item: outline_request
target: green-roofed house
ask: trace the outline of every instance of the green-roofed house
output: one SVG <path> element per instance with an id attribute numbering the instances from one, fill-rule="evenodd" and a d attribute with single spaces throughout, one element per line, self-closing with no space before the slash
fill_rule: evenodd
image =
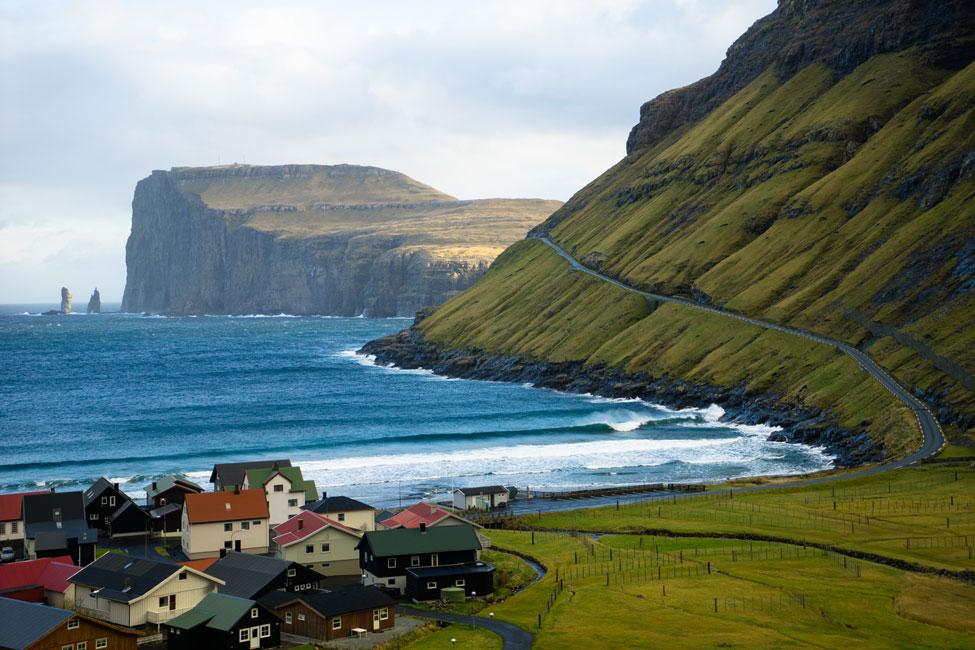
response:
<path id="1" fill-rule="evenodd" d="M 242 489 L 263 488 L 267 496 L 270 515 L 270 525 L 275 526 L 284 522 L 301 512 L 301 507 L 318 499 L 317 489 L 313 481 L 306 481 L 303 477 L 300 467 L 279 466 L 275 464 L 270 467 L 247 469 L 244 476 Z"/>
<path id="2" fill-rule="evenodd" d="M 168 650 L 195 650 L 199 648 L 241 648 L 246 649 L 273 648 L 280 645 L 280 620 L 268 609 L 252 600 L 220 593 L 209 593 L 196 607 L 166 623 Z"/>
<path id="3" fill-rule="evenodd" d="M 482 547 L 474 527 L 469 525 L 429 527 L 422 523 L 419 528 L 403 528 L 365 532 L 358 546 L 360 563 L 366 585 L 375 585 L 421 600 L 438 599 L 440 590 L 447 586 L 464 588 L 468 594 L 476 591 L 478 595 L 487 595 L 493 592 L 493 566 L 479 561 Z M 422 580 L 417 580 L 416 573 L 422 573 Z"/>

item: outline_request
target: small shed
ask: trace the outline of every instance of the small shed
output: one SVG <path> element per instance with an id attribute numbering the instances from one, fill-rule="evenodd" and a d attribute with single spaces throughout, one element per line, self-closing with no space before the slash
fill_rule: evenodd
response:
<path id="1" fill-rule="evenodd" d="M 468 487 L 455 489 L 453 493 L 453 508 L 461 510 L 490 510 L 506 506 L 510 497 L 509 490 L 503 486 L 497 485 L 488 486 Z"/>
<path id="2" fill-rule="evenodd" d="M 485 596 L 494 592 L 493 584 L 495 567 L 489 563 L 479 561 L 470 563 L 446 566 L 414 567 L 406 570 L 406 595 L 419 601 L 435 600 L 440 598 L 442 589 L 455 588 L 464 590 L 465 595 L 470 596 L 475 593 L 479 596 Z"/>

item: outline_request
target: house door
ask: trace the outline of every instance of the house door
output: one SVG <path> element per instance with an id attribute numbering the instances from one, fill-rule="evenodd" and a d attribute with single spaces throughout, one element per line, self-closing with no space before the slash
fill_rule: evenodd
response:
<path id="1" fill-rule="evenodd" d="M 169 596 L 169 610 L 171 611 L 175 611 L 176 609 L 176 596 L 177 595 L 173 594 Z"/>
<path id="2" fill-rule="evenodd" d="M 435 567 L 439 565 L 439 559 L 438 554 L 432 554 L 431 557 L 431 566 Z"/>
<path id="3" fill-rule="evenodd" d="M 373 610 L 373 631 L 380 631 L 380 610 L 376 609 L 378 610 Z"/>
<path id="4" fill-rule="evenodd" d="M 238 539 L 234 541 L 234 550 L 237 552 L 241 552 L 241 541 L 242 540 Z"/>
<path id="5" fill-rule="evenodd" d="M 250 627 L 250 642 L 249 649 L 254 650 L 261 648 L 260 633 L 260 626 Z"/>

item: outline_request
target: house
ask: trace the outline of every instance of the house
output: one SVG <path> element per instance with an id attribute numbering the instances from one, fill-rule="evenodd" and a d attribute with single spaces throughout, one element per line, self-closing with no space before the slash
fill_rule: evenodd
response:
<path id="1" fill-rule="evenodd" d="M 0 597 L 0 648 L 19 650 L 65 649 L 78 650 L 136 650 L 139 635 L 135 631 L 119 628 L 65 609 Z"/>
<path id="2" fill-rule="evenodd" d="M 240 551 L 259 554 L 268 552 L 270 531 L 268 502 L 262 489 L 209 492 L 186 495 L 181 520 L 181 535 L 183 551 L 189 559 L 216 557 L 228 550 Z"/>
<path id="3" fill-rule="evenodd" d="M 210 481 L 213 485 L 215 491 L 220 491 L 229 487 L 242 486 L 246 470 L 250 468 L 269 468 L 274 466 L 283 467 L 291 467 L 291 462 L 287 458 L 277 460 L 256 460 L 243 462 L 215 464 L 210 477 Z"/>
<path id="4" fill-rule="evenodd" d="M 182 519 L 183 503 L 170 503 L 149 510 L 150 524 L 153 534 L 159 537 L 177 537 L 181 536 L 182 530 Z"/>
<path id="5" fill-rule="evenodd" d="M 279 524 L 299 513 L 306 502 L 315 502 L 318 498 L 317 489 L 313 481 L 305 481 L 299 467 L 285 467 L 273 466 L 269 468 L 250 468 L 246 470 L 242 487 L 244 489 L 261 489 L 265 492 L 269 507 L 271 526 Z"/>
<path id="6" fill-rule="evenodd" d="M 186 494 L 197 494 L 205 491 L 202 487 L 184 477 L 175 475 L 171 475 L 158 478 L 144 488 L 147 496 L 146 506 L 150 510 L 173 504 L 181 506 L 184 502 Z"/>
<path id="7" fill-rule="evenodd" d="M 478 561 L 476 562 L 446 566 L 414 567 L 406 569 L 406 594 L 416 600 L 422 601 L 440 599 L 441 590 L 448 587 L 463 588 L 468 597 L 475 594 L 483 596 L 493 593 L 495 567 L 489 563 Z"/>
<path id="8" fill-rule="evenodd" d="M 0 494 L 0 547 L 13 547 L 18 557 L 24 556 L 24 536 L 23 499 L 24 495 L 43 494 L 47 492 L 27 492 L 29 493 Z"/>
<path id="9" fill-rule="evenodd" d="M 277 648 L 280 643 L 280 620 L 269 610 L 253 600 L 217 593 L 210 593 L 193 609 L 169 621 L 165 626 L 167 633 L 167 647 L 171 650 L 196 650 L 200 648 Z"/>
<path id="10" fill-rule="evenodd" d="M 31 602 L 43 603 L 57 607 L 72 607 L 74 602 L 72 589 L 68 579 L 81 569 L 72 563 L 69 556 L 54 558 L 45 558 L 0 565 L 0 596 Z"/>
<path id="11" fill-rule="evenodd" d="M 423 523 L 419 528 L 400 528 L 365 533 L 358 546 L 364 584 L 375 584 L 398 593 L 407 593 L 406 569 L 455 565 L 472 565 L 478 561 L 482 546 L 473 526 L 440 526 L 428 529 Z"/>
<path id="12" fill-rule="evenodd" d="M 268 592 L 276 590 L 295 591 L 305 591 L 318 588 L 322 576 L 315 571 L 295 562 L 264 556 L 233 552 L 229 552 L 207 568 L 207 574 L 218 578 L 225 584 L 219 589 L 221 593 L 247 598 L 257 598 Z"/>
<path id="13" fill-rule="evenodd" d="M 141 508 L 126 494 L 120 490 L 118 483 L 113 483 L 102 477 L 97 480 L 84 494 L 83 498 L 86 518 L 91 526 L 113 538 L 143 536 L 149 534 L 151 527 L 149 514 Z"/>
<path id="14" fill-rule="evenodd" d="M 509 489 L 499 485 L 487 486 L 460 488 L 453 490 L 453 507 L 459 510 L 489 510 L 506 506 L 509 500 Z"/>
<path id="15" fill-rule="evenodd" d="M 324 576 L 359 575 L 359 554 L 356 548 L 363 533 L 312 511 L 307 510 L 274 528 L 274 540 L 276 547 L 276 557 L 302 564 L 317 571 Z"/>
<path id="16" fill-rule="evenodd" d="M 324 495 L 321 499 L 307 504 L 303 509 L 311 511 L 349 527 L 364 531 L 375 530 L 376 514 L 376 509 L 362 502 L 343 496 L 328 497 Z"/>
<path id="17" fill-rule="evenodd" d="M 435 526 L 464 525 L 477 526 L 471 522 L 446 509 L 427 502 L 421 501 L 383 520 L 381 524 L 384 529 L 405 528 L 417 528 L 424 523 L 428 529 Z"/>
<path id="18" fill-rule="evenodd" d="M 84 615 L 126 627 L 137 627 L 149 624 L 160 624 L 194 608 L 208 594 L 224 584 L 219 579 L 191 568 L 172 563 L 140 558 L 108 552 L 69 578 L 69 582 L 74 586 L 75 609 Z"/>
<path id="19" fill-rule="evenodd" d="M 281 628 L 283 639 L 298 643 L 328 641 L 353 635 L 353 630 L 363 630 L 377 632 L 392 628 L 395 622 L 395 600 L 382 590 L 372 586 L 351 585 L 333 590 L 319 590 L 298 593 L 270 592 L 261 598 L 260 602 L 274 611 L 283 623 Z"/>
<path id="20" fill-rule="evenodd" d="M 94 559 L 98 535 L 97 529 L 89 528 L 85 514 L 82 491 L 60 493 L 48 492 L 23 496 L 23 508 L 26 556 L 30 559 L 68 555 L 72 558 L 72 563 L 83 567 Z"/>

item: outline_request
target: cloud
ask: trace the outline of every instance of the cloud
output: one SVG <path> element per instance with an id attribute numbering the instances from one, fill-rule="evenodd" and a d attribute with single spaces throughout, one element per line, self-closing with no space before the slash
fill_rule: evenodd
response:
<path id="1" fill-rule="evenodd" d="M 600 1 L 547 0 L 464 3 L 444 1 L 344 3 L 295 2 L 137 3 L 104 1 L 68 3 L 6 2 L 0 11 L 0 205 L 18 204 L 0 213 L 12 243 L 0 243 L 0 303 L 46 297 L 64 275 L 82 285 L 100 283 L 107 300 L 120 299 L 124 275 L 124 244 L 134 183 L 155 168 L 234 161 L 270 164 L 299 162 L 372 164 L 396 169 L 458 197 L 527 196 L 565 199 L 623 155 L 626 135 L 644 101 L 669 88 L 689 83 L 715 70 L 729 44 L 753 21 L 774 8 L 774 0 L 723 3 L 712 0 Z M 81 259 L 52 255 L 51 239 L 70 242 L 73 252 L 96 246 L 103 260 L 89 269 Z M 29 275 L 7 278 L 32 250 L 37 250 Z"/>

